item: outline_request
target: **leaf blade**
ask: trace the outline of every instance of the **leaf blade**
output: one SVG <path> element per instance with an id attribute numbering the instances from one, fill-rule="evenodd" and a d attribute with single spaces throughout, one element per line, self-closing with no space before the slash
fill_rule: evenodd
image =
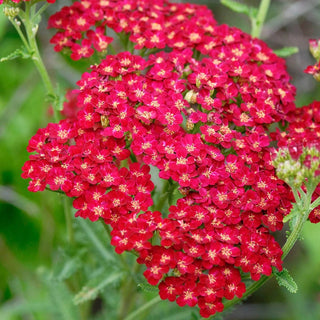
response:
<path id="1" fill-rule="evenodd" d="M 275 271 L 274 274 L 278 283 L 279 286 L 284 286 L 288 291 L 292 293 L 296 293 L 298 289 L 298 287 L 296 283 L 290 274 L 288 270 L 284 268 L 282 271 Z"/>

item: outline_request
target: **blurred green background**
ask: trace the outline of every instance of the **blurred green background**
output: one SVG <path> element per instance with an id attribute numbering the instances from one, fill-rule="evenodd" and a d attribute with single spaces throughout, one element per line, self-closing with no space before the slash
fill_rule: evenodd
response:
<path id="1" fill-rule="evenodd" d="M 120 281 L 111 281 L 117 274 L 119 268 L 108 258 L 112 250 L 100 225 L 83 223 L 73 218 L 76 240 L 82 245 L 75 248 L 67 239 L 62 197 L 47 191 L 40 193 L 31 193 L 27 191 L 28 181 L 21 179 L 21 168 L 28 157 L 26 147 L 29 139 L 41 127 L 52 121 L 46 100 L 44 88 L 31 61 L 19 59 L 0 63 L 0 319 L 91 319 L 114 319 L 112 308 L 117 298 L 116 294 Z M 299 243 L 284 263 L 298 283 L 299 289 L 297 294 L 292 294 L 277 286 L 273 279 L 245 303 L 237 307 L 235 312 L 228 314 L 225 319 L 236 320 L 244 319 L 287 320 L 320 320 L 320 226 L 307 224 L 304 230 L 304 241 Z M 310 76 L 303 73 L 303 69 L 314 62 L 308 51 L 308 38 L 320 38 L 320 7 L 319 0 L 301 0 L 289 1 L 279 0 L 272 3 L 262 35 L 263 39 L 274 49 L 290 46 L 297 46 L 300 52 L 287 59 L 288 69 L 297 88 L 297 105 L 301 106 L 320 98 L 320 86 Z M 72 88 L 87 65 L 82 63 L 73 63 L 54 52 L 49 40 L 53 33 L 43 22 L 39 31 L 39 41 L 42 53 L 52 79 L 64 88 Z M 233 25 L 249 32 L 250 28 L 248 19 L 244 16 L 233 12 L 219 4 L 219 1 L 202 1 L 196 2 L 210 6 L 218 22 Z M 0 16 L 0 57 L 6 56 L 21 45 L 20 39 L 1 11 Z M 183 319 L 187 320 L 196 319 L 187 307 L 181 314 L 179 308 L 167 302 L 161 302 L 152 314 L 152 319 L 175 320 Z M 77 301 L 73 300 L 69 291 L 80 292 L 84 284 L 84 274 L 94 288 L 100 285 L 96 292 L 82 291 Z M 45 22 L 49 14 L 54 12 L 69 1 L 60 1 L 50 7 L 43 20 Z M 85 301 L 89 294 L 96 294 L 97 298 L 91 303 L 84 302 L 80 305 L 81 315 L 73 302 Z M 144 295 L 147 300 L 155 295 L 151 288 Z M 78 271 L 84 259 L 87 263 L 87 270 Z M 241 2 L 253 5 L 259 5 L 257 0 Z M 284 242 L 285 234 L 278 234 L 279 241 Z M 145 319 L 151 319 L 151 315 L 145 315 Z"/>

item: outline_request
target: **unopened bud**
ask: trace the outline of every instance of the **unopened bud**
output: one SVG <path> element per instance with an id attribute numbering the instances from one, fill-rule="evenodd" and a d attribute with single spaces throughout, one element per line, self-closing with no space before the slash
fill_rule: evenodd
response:
<path id="1" fill-rule="evenodd" d="M 309 49 L 313 57 L 318 61 L 320 60 L 320 39 L 318 40 L 313 39 L 309 40 Z"/>
<path id="2" fill-rule="evenodd" d="M 18 26 L 20 27 L 21 23 L 18 19 L 14 19 L 14 23 Z"/>
<path id="3" fill-rule="evenodd" d="M 198 93 L 197 93 L 192 90 L 191 90 L 187 92 L 185 96 L 185 100 L 191 104 L 195 104 L 197 100 Z"/>
<path id="4" fill-rule="evenodd" d="M 5 15 L 6 16 L 10 19 L 11 19 L 15 17 L 19 14 L 19 8 L 11 7 L 4 7 L 3 11 Z"/>
<path id="5" fill-rule="evenodd" d="M 32 29 L 33 34 L 35 35 L 37 33 L 39 25 L 37 23 Z"/>
<path id="6" fill-rule="evenodd" d="M 318 174 L 320 166 L 320 151 L 315 147 L 311 146 L 309 147 L 304 147 L 303 150 L 293 157 L 290 151 L 286 148 L 282 148 L 278 151 L 273 163 L 276 169 L 277 175 L 280 179 L 284 181 L 290 185 L 295 187 L 299 187 L 307 181 L 309 182 L 318 184 L 320 181 L 319 174 Z"/>
<path id="7" fill-rule="evenodd" d="M 105 115 L 101 115 L 101 121 L 102 127 L 106 128 L 107 127 L 109 126 L 109 118 Z"/>
<path id="8" fill-rule="evenodd" d="M 194 126 L 194 122 L 193 124 L 190 120 L 187 120 L 186 125 L 187 130 L 189 131 L 193 130 Z"/>

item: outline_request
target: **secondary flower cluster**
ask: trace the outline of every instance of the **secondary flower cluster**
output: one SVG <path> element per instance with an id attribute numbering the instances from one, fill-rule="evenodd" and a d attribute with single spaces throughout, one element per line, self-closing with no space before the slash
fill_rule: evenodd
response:
<path id="1" fill-rule="evenodd" d="M 304 188 L 306 183 L 319 184 L 320 180 L 320 144 L 319 140 L 320 136 L 320 101 L 313 101 L 310 105 L 299 108 L 288 114 L 287 118 L 289 125 L 286 132 L 277 132 L 274 137 L 278 141 L 278 145 L 280 149 L 276 160 L 276 166 L 283 180 L 297 188 L 303 186 Z M 318 206 L 310 213 L 309 218 L 312 223 L 316 223 L 320 222 L 320 210 Z M 320 186 L 318 185 L 313 195 L 313 201 L 320 196 Z"/>
<path id="2" fill-rule="evenodd" d="M 208 50 L 217 44 L 211 37 L 216 23 L 210 11 L 204 6 L 192 4 L 172 3 L 165 0 L 150 1 L 146 0 L 115 0 L 105 1 L 85 0 L 87 1 L 76 2 L 69 7 L 65 7 L 60 11 L 50 17 L 49 27 L 58 29 L 57 34 L 51 39 L 51 43 L 55 44 L 55 50 L 60 51 L 65 48 L 71 48 L 71 58 L 76 60 L 85 57 L 91 56 L 95 50 L 103 52 L 114 39 L 107 35 L 107 27 L 114 30 L 118 35 L 129 37 L 130 41 L 135 44 L 134 49 L 153 48 L 163 49 L 167 46 L 174 48 L 181 49 L 188 47 L 204 48 Z"/>
<path id="3" fill-rule="evenodd" d="M 314 76 L 315 80 L 320 81 L 320 39 L 318 40 L 312 39 L 310 40 L 309 41 L 309 49 L 312 55 L 317 61 L 314 65 L 310 66 L 309 66 L 303 71 L 306 73 L 313 75 L 313 78 Z"/>
<path id="4" fill-rule="evenodd" d="M 176 302 L 180 305 L 199 306 L 201 316 L 206 317 L 223 310 L 222 298 L 241 297 L 245 289 L 239 271 L 248 272 L 255 281 L 263 274 L 270 275 L 273 266 L 281 270 L 282 250 L 270 232 L 281 229 L 283 216 L 289 213 L 291 196 L 289 188 L 276 177 L 271 158 L 269 128 L 270 124 L 286 119 L 286 114 L 293 110 L 295 89 L 290 83 L 283 60 L 279 58 L 262 42 L 234 28 L 216 25 L 209 11 L 203 9 L 205 14 L 196 18 L 194 5 L 170 4 L 166 2 L 128 1 L 122 9 L 117 7 L 118 1 L 99 2 L 91 8 L 90 1 L 83 1 L 64 9 L 50 20 L 52 25 L 61 19 L 60 27 L 66 24 L 79 19 L 78 8 L 87 7 L 85 21 L 98 12 L 105 23 L 117 23 L 120 15 L 124 21 L 135 14 L 139 17 L 137 24 L 145 23 L 151 31 L 162 37 L 170 52 L 160 52 L 145 59 L 127 52 L 107 56 L 78 82 L 79 89 L 74 91 L 65 113 L 71 117 L 39 130 L 29 143 L 28 151 L 33 153 L 23 168 L 23 178 L 31 178 L 29 191 L 40 191 L 48 187 L 52 190 L 60 190 L 74 199 L 73 205 L 77 210 L 76 215 L 94 221 L 101 218 L 112 227 L 112 242 L 117 253 L 134 250 L 138 255 L 137 263 L 146 264 L 145 277 L 151 285 L 159 285 L 160 298 Z M 100 7 L 114 5 L 113 21 Z M 155 29 L 148 22 L 155 18 L 158 12 L 160 28 Z M 179 32 L 170 38 L 168 31 L 175 23 Z M 61 34 L 65 37 L 78 29 L 74 25 Z M 76 37 L 89 36 L 88 24 Z M 157 190 L 150 174 L 158 174 Z M 173 192 L 179 192 L 179 200 L 173 202 Z M 199 20 L 211 22 L 200 27 Z M 162 197 L 167 194 L 168 198 L 164 206 Z M 202 54 L 201 59 L 195 59 L 196 54 Z M 120 23 L 122 30 L 130 32 Z M 79 108 L 77 115 L 71 111 Z M 190 39 L 192 25 L 194 33 Z"/>

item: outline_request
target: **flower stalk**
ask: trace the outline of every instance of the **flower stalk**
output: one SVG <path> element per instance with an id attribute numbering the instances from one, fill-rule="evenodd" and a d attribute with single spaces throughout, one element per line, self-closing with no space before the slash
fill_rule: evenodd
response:
<path id="1" fill-rule="evenodd" d="M 17 14 L 16 17 L 20 17 L 20 20 L 7 14 L 9 20 L 12 24 L 16 30 L 22 42 L 30 56 L 37 69 L 39 73 L 46 90 L 46 93 L 49 99 L 53 104 L 54 117 L 57 122 L 59 119 L 58 111 L 56 106 L 57 102 L 57 96 L 49 75 L 40 53 L 36 38 L 39 26 L 38 21 L 40 21 L 41 15 L 46 9 L 49 4 L 47 3 L 42 6 L 37 12 L 35 9 L 37 3 L 29 2 L 25 2 L 25 11 L 20 8 L 16 10 Z M 25 28 L 25 35 L 21 29 L 21 22 Z"/>
<path id="2" fill-rule="evenodd" d="M 260 4 L 257 15 L 255 19 L 252 19 L 252 29 L 251 33 L 252 37 L 254 37 L 259 38 L 261 34 L 262 28 L 264 24 L 265 19 L 271 3 L 271 0 L 262 0 L 260 3 Z"/>

